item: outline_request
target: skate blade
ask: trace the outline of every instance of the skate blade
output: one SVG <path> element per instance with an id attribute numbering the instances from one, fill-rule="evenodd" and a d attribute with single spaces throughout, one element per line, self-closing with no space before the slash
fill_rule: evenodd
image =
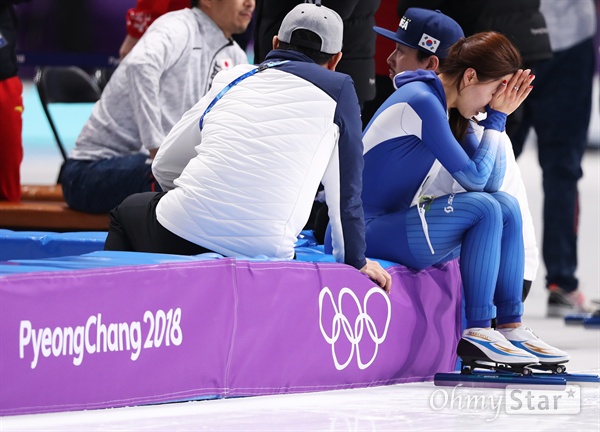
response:
<path id="1" fill-rule="evenodd" d="M 532 377 L 546 377 L 550 376 L 555 377 L 559 377 L 565 380 L 568 384 L 573 385 L 577 385 L 587 387 L 600 387 L 600 376 L 592 374 L 564 373 L 540 372 L 534 372 Z"/>
<path id="2" fill-rule="evenodd" d="M 520 374 L 509 372 L 499 372 L 482 369 L 475 369 L 469 374 L 465 374 L 460 372 L 440 373 L 435 374 L 434 379 L 434 385 L 439 386 L 466 387 L 491 388 L 505 388 L 508 386 L 518 386 L 522 388 L 563 390 L 567 384 L 565 379 L 559 376 L 550 374 L 543 373 L 538 376 L 534 375 L 526 376 Z"/>
<path id="3" fill-rule="evenodd" d="M 553 377 L 558 377 L 564 379 L 569 384 L 574 384 L 589 387 L 596 387 L 600 386 L 600 376 L 593 374 L 589 374 L 571 373 L 567 372 L 566 367 L 564 363 L 541 363 L 528 365 L 527 368 L 531 370 L 531 376 L 544 378 Z M 499 374 L 514 374 L 514 371 L 508 371 L 505 369 L 495 369 L 494 371 Z M 486 370 L 477 369 L 471 373 L 482 373 Z"/>
<path id="4" fill-rule="evenodd" d="M 600 329 L 600 318 L 596 317 L 597 316 L 592 316 L 592 317 L 584 319 L 583 322 L 583 326 L 587 329 Z"/>
<path id="5" fill-rule="evenodd" d="M 519 363 L 515 364 L 499 363 L 486 359 L 479 359 L 466 357 L 462 359 L 461 368 L 462 373 L 467 374 L 472 373 L 473 370 L 477 369 L 481 370 L 481 369 L 493 372 L 499 372 L 521 376 L 531 375 L 533 371 L 533 366 L 543 367 L 537 363 Z"/>
<path id="6" fill-rule="evenodd" d="M 575 326 L 579 326 L 583 324 L 585 319 L 590 318 L 591 318 L 592 314 L 590 313 L 571 313 L 573 314 L 569 314 L 564 317 L 564 321 L 566 325 Z"/>

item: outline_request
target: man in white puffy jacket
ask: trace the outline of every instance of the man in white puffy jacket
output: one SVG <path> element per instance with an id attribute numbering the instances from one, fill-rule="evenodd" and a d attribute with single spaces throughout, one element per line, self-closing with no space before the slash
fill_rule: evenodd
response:
<path id="1" fill-rule="evenodd" d="M 238 64 L 248 64 L 247 55 L 231 38 L 232 34 L 243 32 L 251 21 L 255 0 L 192 0 L 192 8 L 172 12 L 159 17 L 150 27 L 131 52 L 121 63 L 115 71 L 94 108 L 91 116 L 76 141 L 76 147 L 62 168 L 60 180 L 66 202 L 76 210 L 95 213 L 107 213 L 126 197 L 137 192 L 160 190 L 151 173 L 151 160 L 170 129 L 209 89 L 215 74 Z"/>
<path id="2" fill-rule="evenodd" d="M 324 185 L 332 228 L 335 260 L 357 268 L 388 291 L 391 285 L 391 277 L 377 262 L 366 259 L 363 212 L 361 198 L 363 165 L 360 115 L 358 101 L 351 77 L 333 71 L 341 57 L 343 25 L 340 15 L 318 3 L 298 5 L 286 16 L 274 41 L 274 49 L 260 67 L 241 65 L 216 75 L 212 88 L 173 128 L 161 146 L 153 164 L 153 173 L 166 192 L 137 194 L 128 198 L 111 213 L 111 225 L 104 249 L 185 254 L 196 254 L 211 251 L 230 256 L 293 259 L 296 238 L 308 219 L 319 183 Z"/>

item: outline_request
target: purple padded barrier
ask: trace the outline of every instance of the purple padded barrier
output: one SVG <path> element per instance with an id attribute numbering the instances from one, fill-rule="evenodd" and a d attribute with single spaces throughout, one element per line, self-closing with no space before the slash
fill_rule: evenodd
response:
<path id="1" fill-rule="evenodd" d="M 35 413 L 124 406 L 205 398 L 315 391 L 430 380 L 435 372 L 453 371 L 456 361 L 455 350 L 460 330 L 461 285 L 457 261 L 416 273 L 401 266 L 389 267 L 395 285 L 389 297 L 356 270 L 342 264 L 294 262 L 254 262 L 228 259 L 82 270 L 18 274 L 0 277 L 0 415 Z"/>

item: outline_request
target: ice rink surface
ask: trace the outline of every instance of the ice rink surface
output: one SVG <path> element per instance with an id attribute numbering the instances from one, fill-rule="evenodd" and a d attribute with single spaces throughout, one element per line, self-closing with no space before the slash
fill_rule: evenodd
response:
<path id="1" fill-rule="evenodd" d="M 575 388 L 577 404 L 553 408 L 552 398 L 566 396 L 543 390 L 535 390 L 530 394 L 468 388 L 436 387 L 431 383 L 417 383 L 362 389 L 206 401 L 63 413 L 0 417 L 0 431 L 42 430 L 49 431 L 399 431 L 600 431 L 600 389 L 596 387 Z M 524 323 L 532 328 L 542 339 L 570 353 L 569 371 L 600 373 L 600 330 L 587 330 L 583 328 L 565 326 L 562 320 L 545 318 L 547 295 L 544 286 L 545 271 L 542 264 L 525 305 Z M 589 298 L 600 299 L 600 150 L 588 150 L 584 158 L 584 176 L 580 183 L 581 210 L 578 275 L 582 289 Z M 541 212 L 543 196 L 535 140 L 533 135 L 519 160 L 539 241 L 541 237 Z M 25 141 L 25 159 L 22 170 L 24 183 L 54 183 L 60 162 L 55 148 L 28 147 Z M 596 106 L 592 128 L 593 137 L 600 142 L 600 120 Z M 31 128 L 31 120 L 26 119 L 24 128 Z"/>

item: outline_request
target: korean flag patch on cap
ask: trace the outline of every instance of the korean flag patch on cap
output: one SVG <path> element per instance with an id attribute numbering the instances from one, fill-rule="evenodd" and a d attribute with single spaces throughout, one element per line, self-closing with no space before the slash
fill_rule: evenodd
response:
<path id="1" fill-rule="evenodd" d="M 424 32 L 419 42 L 419 46 L 425 49 L 434 53 L 436 52 L 440 44 L 439 40 L 430 36 L 425 33 Z"/>

